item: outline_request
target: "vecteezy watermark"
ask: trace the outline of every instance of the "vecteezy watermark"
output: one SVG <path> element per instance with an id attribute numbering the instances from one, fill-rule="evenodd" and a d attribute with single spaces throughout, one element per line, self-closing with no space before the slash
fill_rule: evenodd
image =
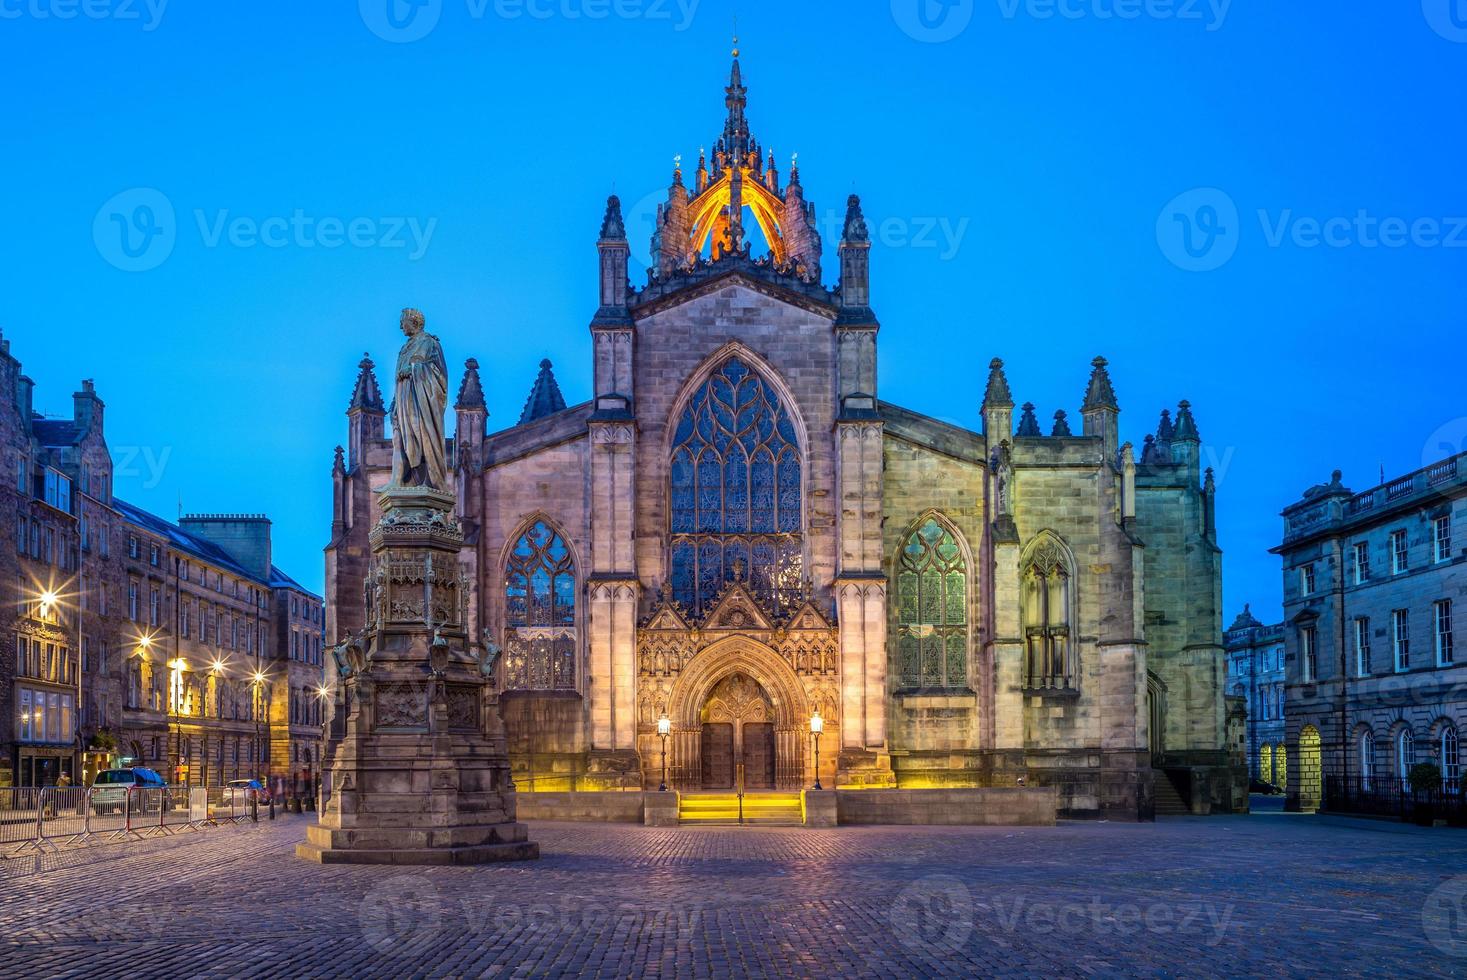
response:
<path id="1" fill-rule="evenodd" d="M 169 258 L 176 244 L 177 224 L 173 204 L 162 192 L 152 188 L 134 188 L 115 195 L 98 210 L 93 223 L 93 241 L 100 255 L 118 269 L 129 272 L 143 272 L 156 268 Z"/>
<path id="2" fill-rule="evenodd" d="M 1240 238 L 1240 226 L 1237 206 L 1231 197 L 1218 188 L 1198 188 L 1178 195 L 1163 208 L 1156 221 L 1156 238 L 1162 253 L 1174 264 L 1187 271 L 1202 272 L 1218 269 L 1230 261 L 1236 252 Z"/>
<path id="3" fill-rule="evenodd" d="M 401 947 L 416 943 L 431 943 L 439 934 L 442 924 L 444 904 L 433 884 L 425 876 L 408 874 L 391 878 L 374 887 L 364 898 L 358 913 L 358 921 L 365 943 L 379 953 L 391 955 L 399 951 Z"/>
<path id="4" fill-rule="evenodd" d="M 630 20 L 667 21 L 679 33 L 691 26 L 701 0 L 461 0 L 468 20 L 479 21 L 492 17 L 503 20 L 568 21 L 619 19 Z M 409 43 L 423 39 L 437 27 L 444 15 L 444 0 L 359 0 L 359 11 L 362 21 L 373 34 L 391 43 Z"/>
<path id="5" fill-rule="evenodd" d="M 965 31 L 974 16 L 976 0 L 891 0 L 891 10 L 894 21 L 902 31 L 915 40 L 925 43 L 940 43 L 952 40 Z"/>
<path id="6" fill-rule="evenodd" d="M 203 247 L 333 249 L 345 247 L 405 250 L 409 261 L 417 261 L 425 255 L 438 223 L 438 218 L 313 216 L 302 209 L 293 209 L 290 214 L 263 217 L 233 215 L 228 209 L 210 211 L 195 209 L 192 213 L 194 228 Z M 163 193 L 152 188 L 134 188 L 114 196 L 99 209 L 93 221 L 93 241 L 101 257 L 118 269 L 129 272 L 143 272 L 158 268 L 174 253 L 181 230 L 172 201 Z"/>
<path id="7" fill-rule="evenodd" d="M 928 876 L 905 887 L 896 898 L 888 917 L 897 938 L 907 947 L 929 955 L 948 955 L 967 944 L 980 919 L 1005 934 L 1046 935 L 1130 936 L 1139 933 L 1176 936 L 1214 946 L 1221 942 L 1231 924 L 1234 907 L 1203 901 L 1156 901 L 1112 902 L 1098 896 L 1076 901 L 1038 901 L 1022 895 L 996 897 L 989 901 L 976 901 L 969 887 L 955 876 Z"/>
<path id="8" fill-rule="evenodd" d="M 1462 453 L 1467 453 L 1467 417 L 1459 417 L 1447 422 L 1436 429 L 1427 439 L 1422 450 L 1422 466 L 1427 467 Z"/>
<path id="9" fill-rule="evenodd" d="M 1262 208 L 1255 211 L 1263 243 L 1267 248 L 1336 249 L 1467 248 L 1467 217 L 1381 217 L 1359 208 L 1355 214 L 1324 217 L 1297 214 L 1292 208 L 1273 210 Z M 1163 208 L 1155 226 L 1158 245 L 1166 258 L 1183 270 L 1202 272 L 1216 270 L 1232 259 L 1243 240 L 1246 229 L 1234 199 L 1219 188 L 1194 188 L 1176 197 Z"/>
<path id="10" fill-rule="evenodd" d="M 1422 0 L 1423 14 L 1431 29 L 1444 39 L 1456 43 L 1467 43 L 1467 0 Z"/>
<path id="11" fill-rule="evenodd" d="M 170 0 L 0 0 L 0 20 L 18 20 L 22 19 L 71 21 L 78 19 L 138 22 L 145 33 L 158 29 Z"/>
<path id="12" fill-rule="evenodd" d="M 334 249 L 346 246 L 357 248 L 409 249 L 407 260 L 416 262 L 426 254 L 438 222 L 436 217 L 423 220 L 416 217 L 355 218 L 315 217 L 298 208 L 288 216 L 273 216 L 260 219 L 247 216 L 234 216 L 226 209 L 208 214 L 200 209 L 193 212 L 202 241 L 207 248 L 215 248 L 224 243 L 237 248 L 265 247 L 270 248 Z"/>
<path id="13" fill-rule="evenodd" d="M 165 446 L 160 449 L 150 446 L 113 446 L 112 450 L 114 479 L 141 479 L 143 489 L 151 490 L 161 485 L 166 470 L 171 459 L 173 447 Z"/>
<path id="14" fill-rule="evenodd" d="M 1422 908 L 1422 925 L 1425 936 L 1434 947 L 1447 955 L 1457 957 L 1467 957 L 1467 876 L 1457 876 L 1445 882 L 1432 891 Z"/>
<path id="15" fill-rule="evenodd" d="M 694 941 L 702 922 L 702 912 L 694 908 L 664 909 L 605 904 L 589 898 L 557 903 L 496 904 L 475 896 L 443 896 L 425 875 L 409 874 L 391 878 L 373 887 L 364 897 L 357 915 L 363 941 L 377 953 L 392 956 L 414 956 L 444 935 L 470 936 L 482 941 L 514 941 L 543 940 L 558 936 L 637 932 L 645 921 L 654 918 L 670 940 L 685 944 Z"/>
<path id="16" fill-rule="evenodd" d="M 1022 15 L 1035 20 L 1142 20 L 1169 20 L 1203 23 L 1208 33 L 1219 30 L 1225 21 L 1233 0 L 996 0 L 1004 19 L 1013 20 Z"/>

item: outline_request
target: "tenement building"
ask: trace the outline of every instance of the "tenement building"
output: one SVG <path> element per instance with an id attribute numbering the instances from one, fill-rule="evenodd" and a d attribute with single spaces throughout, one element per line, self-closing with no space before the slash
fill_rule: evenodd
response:
<path id="1" fill-rule="evenodd" d="M 1246 708 L 1246 742 L 1250 776 L 1279 788 L 1286 784 L 1288 767 L 1284 720 L 1285 706 L 1285 649 L 1283 624 L 1266 625 L 1259 621 L 1247 605 L 1223 637 L 1228 663 L 1228 694 L 1244 699 Z"/>
<path id="2" fill-rule="evenodd" d="M 1307 809 L 1319 804 L 1323 775 L 1345 779 L 1366 789 L 1405 777 L 1415 762 L 1435 762 L 1453 787 L 1461 777 L 1460 733 L 1467 720 L 1467 669 L 1455 652 L 1455 601 L 1467 593 L 1467 542 L 1461 530 L 1467 514 L 1467 454 L 1462 454 L 1358 494 L 1343 485 L 1340 471 L 1284 510 L 1285 540 L 1274 550 L 1283 560 L 1287 675 L 1286 722 L 1288 745 L 1298 763 L 1288 773 L 1289 804 Z"/>
<path id="3" fill-rule="evenodd" d="M 472 588 L 472 634 L 502 648 L 502 707 L 520 790 L 658 786 L 661 776 L 660 721 L 667 729 L 668 782 L 676 789 L 797 789 L 819 778 L 826 787 L 1057 786 L 1064 814 L 1149 816 L 1157 768 L 1169 773 L 1196 810 L 1233 806 L 1241 773 L 1228 751 L 1213 479 L 1201 471 L 1199 430 L 1186 401 L 1138 451 L 1121 437 L 1119 403 L 1105 359 L 1092 361 L 1077 419 L 1059 410 L 1045 432 L 1033 404 L 1017 410 L 1000 360 L 972 391 L 982 430 L 965 429 L 880 400 L 876 368 L 879 319 L 872 305 L 871 239 L 859 199 L 851 196 L 831 270 L 799 168 L 783 175 L 750 130 L 738 59 L 726 89 L 724 129 L 690 172 L 675 168 L 658 213 L 647 281 L 635 288 L 627 278 L 631 251 L 618 199 L 609 200 L 599 231 L 599 305 L 590 321 L 591 399 L 568 406 L 545 362 L 517 424 L 489 435 L 476 361 L 469 360 L 457 398 L 452 458 L 466 543 L 460 569 Z M 383 569 L 371 567 L 368 536 L 392 468 L 381 393 L 371 358 L 362 362 L 335 468 L 334 526 L 328 554 L 328 636 L 362 630 Z M 823 730 L 818 774 L 810 725 L 817 716 Z"/>
<path id="4" fill-rule="evenodd" d="M 79 784 L 107 766 L 146 765 L 175 781 L 214 785 L 231 778 L 272 778 L 281 787 L 304 785 L 321 772 L 322 601 L 275 567 L 270 560 L 270 521 L 258 516 L 192 516 L 172 524 L 114 496 L 113 465 L 104 435 L 104 405 L 89 380 L 74 396 L 71 418 L 49 418 L 33 410 L 33 384 L 0 338 L 0 434 L 7 476 L 0 511 L 15 519 L 14 546 L 0 547 L 0 597 L 9 618 L 0 634 L 0 705 L 6 713 L 0 785 L 49 785 L 66 775 Z"/>

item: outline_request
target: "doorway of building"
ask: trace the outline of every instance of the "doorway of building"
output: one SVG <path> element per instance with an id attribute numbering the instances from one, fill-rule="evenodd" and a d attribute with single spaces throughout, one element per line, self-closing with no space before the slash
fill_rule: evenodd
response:
<path id="1" fill-rule="evenodd" d="M 735 773 L 734 752 L 734 725 L 727 723 L 704 723 L 702 730 L 702 764 L 701 783 L 704 790 L 730 790 L 734 788 Z"/>
<path id="2" fill-rule="evenodd" d="M 701 789 L 714 791 L 738 789 L 739 766 L 743 769 L 743 787 L 748 790 L 766 790 L 775 788 L 776 746 L 772 704 L 763 686 L 743 673 L 734 673 L 716 685 L 707 698 L 701 713 Z"/>

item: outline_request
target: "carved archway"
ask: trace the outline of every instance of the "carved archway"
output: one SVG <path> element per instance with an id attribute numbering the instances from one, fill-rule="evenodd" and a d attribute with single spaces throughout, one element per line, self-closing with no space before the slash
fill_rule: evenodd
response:
<path id="1" fill-rule="evenodd" d="M 806 753 L 811 707 L 799 678 L 782 657 L 767 645 L 740 635 L 715 642 L 694 656 L 675 682 L 667 711 L 673 727 L 668 747 L 670 780 L 676 789 L 700 789 L 702 754 L 701 736 L 705 707 L 721 684 L 737 675 L 744 675 L 758 685 L 767 701 L 774 729 L 775 789 L 798 790 L 806 781 Z M 837 721 L 828 718 L 827 726 Z"/>

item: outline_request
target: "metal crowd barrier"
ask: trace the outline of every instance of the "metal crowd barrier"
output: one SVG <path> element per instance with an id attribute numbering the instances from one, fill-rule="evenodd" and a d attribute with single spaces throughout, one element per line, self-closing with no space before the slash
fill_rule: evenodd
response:
<path id="1" fill-rule="evenodd" d="M 219 787 L 101 787 L 22 787 L 0 788 L 0 854 L 15 856 L 30 851 L 59 850 L 67 846 L 164 836 L 209 826 L 259 821 L 259 802 L 248 790 Z"/>

